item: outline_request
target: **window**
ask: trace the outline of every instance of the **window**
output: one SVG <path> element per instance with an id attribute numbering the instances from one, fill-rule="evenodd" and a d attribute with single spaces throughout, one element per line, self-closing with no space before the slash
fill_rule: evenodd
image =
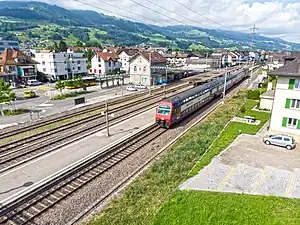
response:
<path id="1" fill-rule="evenodd" d="M 298 109 L 300 109 L 300 100 L 296 99 L 292 99 L 291 102 L 291 108 Z"/>
<path id="2" fill-rule="evenodd" d="M 43 68 L 43 72 L 46 72 L 46 68 Z"/>
<path id="3" fill-rule="evenodd" d="M 81 70 L 81 67 L 77 67 L 78 70 Z"/>
<path id="4" fill-rule="evenodd" d="M 288 120 L 287 127 L 294 128 L 296 128 L 297 124 L 297 119 L 292 118 L 288 118 Z"/>
<path id="5" fill-rule="evenodd" d="M 80 64 L 80 61 L 77 61 L 77 64 Z"/>
<path id="6" fill-rule="evenodd" d="M 73 67 L 72 70 L 75 70 L 75 67 Z"/>
<path id="7" fill-rule="evenodd" d="M 284 138 L 284 141 L 288 141 L 289 143 L 290 139 L 288 138 Z"/>
<path id="8" fill-rule="evenodd" d="M 54 72 L 57 72 L 57 69 L 55 69 Z"/>
<path id="9" fill-rule="evenodd" d="M 294 88 L 296 89 L 300 89 L 300 79 L 296 79 L 295 82 Z"/>
<path id="10" fill-rule="evenodd" d="M 64 61 L 64 65 L 65 64 L 68 62 Z"/>
<path id="11" fill-rule="evenodd" d="M 134 66 L 134 72 L 137 72 L 137 66 Z"/>
<path id="12" fill-rule="evenodd" d="M 98 67 L 101 67 L 101 65 L 100 63 Z"/>
<path id="13" fill-rule="evenodd" d="M 45 65 L 45 61 L 44 62 L 43 60 L 42 65 Z"/>
<path id="14" fill-rule="evenodd" d="M 158 109 L 158 114 L 167 115 L 169 115 L 171 111 L 171 107 L 169 106 L 159 106 Z"/>
<path id="15" fill-rule="evenodd" d="M 67 68 L 65 68 L 65 71 L 67 71 Z"/>
<path id="16" fill-rule="evenodd" d="M 143 71 L 144 72 L 146 72 L 147 69 L 146 66 L 144 66 Z"/>
<path id="17" fill-rule="evenodd" d="M 140 63 L 142 63 L 142 58 L 139 58 L 138 61 Z"/>
<path id="18" fill-rule="evenodd" d="M 55 58 L 55 55 L 53 55 L 53 58 Z"/>
<path id="19" fill-rule="evenodd" d="M 108 66 L 111 67 L 111 61 L 109 61 Z"/>
<path id="20" fill-rule="evenodd" d="M 140 72 L 142 70 L 140 66 L 139 69 Z"/>
<path id="21" fill-rule="evenodd" d="M 4 45 L 4 43 L 2 42 L 0 42 L 0 45 Z"/>
<path id="22" fill-rule="evenodd" d="M 276 137 L 272 137 L 273 140 L 282 140 L 282 137 L 274 136 Z"/>

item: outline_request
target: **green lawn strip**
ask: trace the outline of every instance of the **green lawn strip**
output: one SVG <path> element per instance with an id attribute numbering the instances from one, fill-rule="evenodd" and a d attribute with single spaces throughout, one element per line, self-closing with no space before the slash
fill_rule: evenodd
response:
<path id="1" fill-rule="evenodd" d="M 4 115 L 7 116 L 11 116 L 23 114 L 30 112 L 31 111 L 27 109 L 23 109 L 21 108 L 19 109 L 9 109 L 3 110 Z"/>
<path id="2" fill-rule="evenodd" d="M 225 125 L 238 111 L 244 99 L 240 98 L 236 98 L 227 102 L 204 121 L 192 129 L 174 145 L 168 150 L 168 154 L 163 156 L 148 170 L 138 179 L 126 188 L 121 198 L 113 200 L 103 212 L 91 220 L 86 223 L 92 225 L 103 224 L 148 224 L 153 220 L 155 215 L 159 210 L 162 205 L 169 197 L 178 186 L 181 183 L 186 179 L 189 172 L 195 163 L 221 131 Z"/>
<path id="3" fill-rule="evenodd" d="M 256 225 L 260 224 L 269 225 L 279 224 L 286 225 L 293 225 L 300 224 L 300 199 L 292 199 L 269 196 L 261 196 L 238 194 L 196 191 L 177 191 L 170 200 L 170 201 L 165 204 L 157 215 L 153 225 L 163 224 L 194 225 L 198 224 L 205 225 L 205 224 L 210 225 L 216 224 L 221 225 Z"/>

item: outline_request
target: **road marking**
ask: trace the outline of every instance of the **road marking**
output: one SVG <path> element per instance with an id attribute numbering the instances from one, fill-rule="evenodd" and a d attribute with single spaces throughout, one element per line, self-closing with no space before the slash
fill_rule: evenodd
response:
<path id="1" fill-rule="evenodd" d="M 258 190 L 261 185 L 267 174 L 266 168 L 265 168 L 261 170 L 260 176 L 254 187 L 251 191 L 251 193 L 257 193 Z"/>
<path id="2" fill-rule="evenodd" d="M 37 106 L 42 107 L 50 107 L 54 105 L 55 104 L 48 104 L 44 103 Z"/>
<path id="3" fill-rule="evenodd" d="M 73 143 L 63 147 L 50 153 L 35 159 L 36 160 L 31 161 L 13 169 L 6 172 L 7 173 L 0 174 L 0 178 L 10 174 L 25 167 L 30 165 L 45 158 L 50 156 L 72 146 L 84 141 L 91 137 L 97 137 L 97 133 L 101 132 L 105 132 L 106 134 L 106 130 L 104 129 L 102 130 L 97 132 L 91 135 L 74 142 Z M 123 121 L 114 125 L 110 126 L 109 125 L 110 129 L 125 123 L 147 113 L 154 110 L 154 108 L 150 109 L 149 110 L 137 115 Z M 107 146 L 104 146 L 100 148 L 103 148 Z M 116 140 L 116 141 L 120 139 L 120 138 Z"/>
<path id="4" fill-rule="evenodd" d="M 237 170 L 237 167 L 233 167 L 227 174 L 223 180 L 221 182 L 217 188 L 217 191 L 221 191 L 228 182 L 233 175 L 234 175 Z"/>
<path id="5" fill-rule="evenodd" d="M 292 192 L 294 189 L 294 187 L 296 183 L 296 173 L 294 172 L 292 173 L 291 173 L 288 185 L 287 186 L 285 196 L 287 197 L 291 197 Z"/>

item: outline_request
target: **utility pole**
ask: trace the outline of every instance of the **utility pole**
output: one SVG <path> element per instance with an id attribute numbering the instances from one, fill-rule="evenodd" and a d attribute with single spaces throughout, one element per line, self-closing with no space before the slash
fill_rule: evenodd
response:
<path id="1" fill-rule="evenodd" d="M 163 98 L 167 97 L 166 96 L 166 91 L 165 93 L 167 83 L 166 84 L 165 82 L 164 87 Z M 168 81 L 168 76 L 167 65 L 166 68 L 166 82 Z"/>
<path id="2" fill-rule="evenodd" d="M 150 80 L 149 91 L 149 95 L 151 95 L 151 87 L 152 73 L 152 66 L 151 53 L 151 49 L 149 55 L 150 69 L 150 73 L 149 71 L 150 76 Z"/>
<path id="3" fill-rule="evenodd" d="M 109 137 L 110 136 L 109 127 L 109 122 L 108 107 L 108 100 L 106 95 L 105 107 L 107 108 L 105 110 L 106 122 L 107 136 Z"/>
<path id="4" fill-rule="evenodd" d="M 257 33 L 254 31 L 259 30 L 259 27 L 258 29 L 254 23 L 254 26 L 251 28 L 249 29 L 252 31 L 251 38 L 251 50 L 253 50 L 254 42 L 254 35 Z"/>

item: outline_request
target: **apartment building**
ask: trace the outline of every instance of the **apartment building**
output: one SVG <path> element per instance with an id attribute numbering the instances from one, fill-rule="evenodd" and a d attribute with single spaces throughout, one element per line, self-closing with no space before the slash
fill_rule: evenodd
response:
<path id="1" fill-rule="evenodd" d="M 67 53 L 65 52 L 61 53 L 57 53 L 49 51 L 40 51 L 34 53 L 34 60 L 40 63 L 37 67 L 38 71 L 39 72 L 46 75 L 48 79 L 52 80 L 56 80 L 60 79 L 64 80 L 67 79 L 71 79 L 75 76 L 80 75 L 85 75 L 88 71 L 87 67 L 88 63 L 87 59 L 83 53 Z"/>
<path id="2" fill-rule="evenodd" d="M 276 87 L 272 112 L 270 124 L 270 130 L 293 134 L 300 135 L 300 58 L 293 57 L 289 57 L 285 59 L 285 64 L 280 68 L 272 72 L 272 75 L 276 75 L 278 78 Z"/>
<path id="3" fill-rule="evenodd" d="M 148 86 L 151 84 L 151 85 L 157 81 L 158 77 L 162 75 L 165 76 L 166 73 L 167 59 L 160 54 L 156 52 L 143 51 L 138 53 L 130 59 L 130 82 L 136 84 L 140 84 Z"/>
<path id="4" fill-rule="evenodd" d="M 121 63 L 117 60 L 119 59 L 117 54 L 113 53 L 105 52 L 97 52 L 94 56 L 91 61 L 92 66 L 89 71 L 90 74 L 96 74 L 100 75 L 100 74 L 104 75 L 108 73 L 116 73 L 120 72 L 121 67 Z"/>

